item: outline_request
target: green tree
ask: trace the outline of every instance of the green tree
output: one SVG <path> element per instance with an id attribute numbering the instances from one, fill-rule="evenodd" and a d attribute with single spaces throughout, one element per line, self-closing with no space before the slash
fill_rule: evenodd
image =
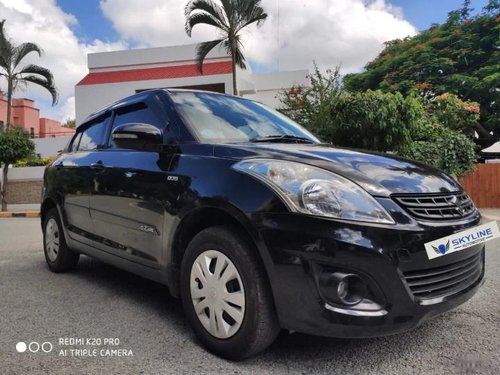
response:
<path id="1" fill-rule="evenodd" d="M 41 56 L 43 51 L 35 44 L 30 42 L 23 43 L 17 46 L 12 43 L 7 36 L 4 28 L 5 20 L 0 22 L 0 75 L 6 79 L 7 83 L 7 108 L 6 131 L 8 131 L 11 124 L 12 99 L 15 91 L 20 85 L 24 85 L 31 83 L 38 85 L 49 91 L 52 97 L 52 104 L 55 105 L 57 101 L 57 94 L 52 73 L 46 68 L 32 64 L 21 66 L 23 59 L 29 54 L 34 52 Z"/>
<path id="2" fill-rule="evenodd" d="M 6 189 L 8 181 L 8 170 L 9 164 L 13 164 L 20 159 L 26 158 L 33 154 L 34 150 L 34 144 L 20 129 L 11 129 L 0 134 L 0 164 L 2 167 L 3 180 L 0 186 L 0 190 L 1 210 L 5 212 L 7 208 L 6 195 Z"/>
<path id="3" fill-rule="evenodd" d="M 497 16 L 500 9 L 500 1 L 498 0 L 489 0 L 489 3 L 482 9 L 488 14 L 497 14 Z"/>
<path id="4" fill-rule="evenodd" d="M 68 118 L 70 119 L 67 119 L 63 126 L 73 129 L 76 127 L 76 120 L 74 119 Z"/>
<path id="5" fill-rule="evenodd" d="M 448 92 L 456 95 L 464 100 L 470 100 L 480 104 L 480 120 L 473 126 L 482 138 L 478 141 L 485 147 L 500 138 L 500 50 L 498 50 L 500 29 L 498 0 L 491 0 L 479 15 L 471 17 L 469 4 L 466 0 L 462 8 L 449 14 L 448 20 L 443 25 L 434 25 L 429 29 L 413 37 L 387 42 L 384 49 L 376 59 L 366 65 L 364 73 L 347 75 L 344 80 L 346 89 L 353 91 L 362 91 L 380 89 L 386 91 L 398 91 L 406 95 L 415 89 L 429 96 L 436 96 Z"/>
<path id="6" fill-rule="evenodd" d="M 245 59 L 242 52 L 242 44 L 241 32 L 244 28 L 254 23 L 259 26 L 266 20 L 267 16 L 261 5 L 261 0 L 221 0 L 217 2 L 210 0 L 190 0 L 185 7 L 185 30 L 189 37 L 191 35 L 193 27 L 198 24 L 206 24 L 217 28 L 220 33 L 221 37 L 214 40 L 200 43 L 197 47 L 197 54 L 196 59 L 199 70 L 202 71 L 203 62 L 208 53 L 217 46 L 222 45 L 232 59 L 233 93 L 237 96 L 236 69 L 236 65 L 242 69 L 246 69 Z"/>

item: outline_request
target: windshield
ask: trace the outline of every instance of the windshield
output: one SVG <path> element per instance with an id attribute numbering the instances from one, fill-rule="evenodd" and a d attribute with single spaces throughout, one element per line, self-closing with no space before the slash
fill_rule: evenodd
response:
<path id="1" fill-rule="evenodd" d="M 176 106 L 177 110 L 202 142 L 213 143 L 262 141 L 264 139 L 271 141 L 291 141 L 313 143 L 319 142 L 317 138 L 299 125 L 280 113 L 256 102 L 246 99 L 201 92 L 169 92 Z"/>

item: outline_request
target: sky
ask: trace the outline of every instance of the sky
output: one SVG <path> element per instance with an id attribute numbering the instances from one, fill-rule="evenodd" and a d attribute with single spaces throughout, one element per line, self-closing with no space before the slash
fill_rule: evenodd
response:
<path id="1" fill-rule="evenodd" d="M 56 106 L 51 106 L 50 94 L 33 85 L 19 87 L 14 96 L 34 99 L 41 110 L 41 116 L 63 121 L 74 117 L 75 109 L 74 85 L 88 73 L 87 53 L 194 43 L 213 39 L 218 35 L 208 26 L 196 26 L 190 39 L 185 33 L 183 9 L 188 0 L 0 0 L 0 19 L 6 19 L 5 28 L 12 41 L 17 44 L 28 41 L 37 43 L 45 52 L 41 58 L 33 54 L 26 59 L 26 63 L 36 63 L 52 70 L 59 93 L 59 100 Z M 245 55 L 253 72 L 270 72 L 279 70 L 310 69 L 314 59 L 322 70 L 340 65 L 342 73 L 358 72 L 381 52 L 385 41 L 415 35 L 435 23 L 443 23 L 449 11 L 460 8 L 463 0 L 262 0 L 262 5 L 268 14 L 266 22 L 258 29 L 254 24 L 245 31 L 243 37 Z M 471 6 L 478 12 L 487 4 L 488 0 L 472 0 Z M 5 81 L 0 79 L 0 88 L 5 90 Z"/>

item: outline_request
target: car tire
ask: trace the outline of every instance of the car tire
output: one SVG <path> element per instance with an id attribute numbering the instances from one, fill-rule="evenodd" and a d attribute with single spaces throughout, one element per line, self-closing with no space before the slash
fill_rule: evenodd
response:
<path id="1" fill-rule="evenodd" d="M 78 262 L 80 254 L 75 252 L 68 248 L 65 238 L 61 222 L 58 211 L 55 207 L 47 211 L 43 224 L 43 240 L 45 259 L 50 270 L 57 273 L 64 272 L 74 268 Z"/>
<path id="2" fill-rule="evenodd" d="M 185 313 L 197 337 L 208 350 L 226 359 L 239 360 L 255 355 L 266 348 L 274 341 L 280 330 L 276 315 L 272 296 L 265 273 L 256 256 L 256 249 L 244 235 L 237 228 L 226 226 L 219 226 L 206 229 L 197 234 L 188 245 L 181 266 L 181 297 Z"/>

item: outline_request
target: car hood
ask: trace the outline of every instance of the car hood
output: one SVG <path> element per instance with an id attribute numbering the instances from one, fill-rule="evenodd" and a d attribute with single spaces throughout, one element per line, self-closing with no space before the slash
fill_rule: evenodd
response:
<path id="1" fill-rule="evenodd" d="M 386 154 L 381 154 L 348 149 L 338 148 L 328 145 L 308 144 L 270 143 L 244 143 L 239 144 L 219 144 L 214 146 L 214 156 L 239 160 L 251 158 L 265 158 L 295 161 L 313 165 L 334 172 L 355 182 L 361 186 L 371 194 L 377 196 L 387 196 L 397 193 L 435 193 L 452 192 L 462 190 L 457 182 L 449 176 L 427 165 Z"/>

